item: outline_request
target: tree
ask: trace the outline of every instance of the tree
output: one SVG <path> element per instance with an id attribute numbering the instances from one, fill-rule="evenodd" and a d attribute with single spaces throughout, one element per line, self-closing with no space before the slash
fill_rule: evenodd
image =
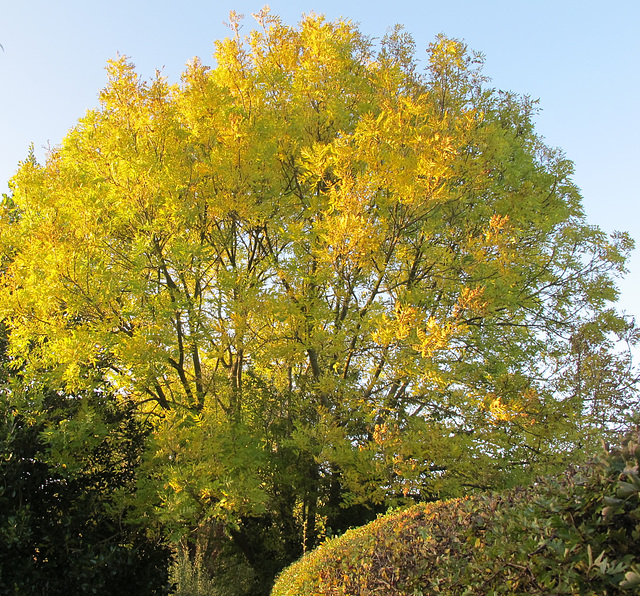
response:
<path id="1" fill-rule="evenodd" d="M 58 391 L 21 388 L 6 356 L 6 335 L 2 326 L 0 349 L 2 379 L 0 383 L 0 591 L 5 594 L 113 594 L 114 590 L 126 593 L 163 594 L 168 590 L 167 568 L 170 553 L 159 532 L 140 523 L 131 524 L 127 514 L 135 494 L 136 471 L 149 429 L 136 418 L 134 409 L 117 406 L 105 392 L 81 396 L 70 396 Z"/>
<path id="2" fill-rule="evenodd" d="M 340 530 L 405 497 L 434 498 L 478 487 L 496 487 L 555 467 L 599 426 L 585 411 L 580 391 L 570 408 L 547 372 L 571 353 L 571 336 L 594 317 L 620 327 L 620 318 L 606 310 L 632 242 L 624 233 L 610 238 L 585 220 L 569 160 L 537 138 L 533 128 L 534 101 L 487 87 L 481 72 L 482 58 L 459 41 L 441 36 L 430 46 L 427 72 L 418 72 L 411 38 L 397 27 L 376 48 L 353 24 L 310 15 L 291 28 L 264 10 L 256 16 L 261 28 L 242 40 L 237 15 L 232 14 L 233 37 L 216 43 L 215 69 L 193 60 L 178 87 L 159 76 L 147 84 L 124 57 L 108 64 L 109 84 L 100 96 L 100 108 L 88 112 L 42 165 L 26 159 L 12 182 L 13 201 L 5 207 L 1 247 L 8 263 L 0 303 L 10 328 L 11 354 L 23 362 L 27 375 L 77 391 L 89 391 L 99 379 L 108 381 L 118 399 L 133 400 L 155 428 L 144 468 L 149 485 L 163 500 L 161 518 L 178 536 L 193 527 L 225 529 L 238 553 L 253 565 L 291 559 L 325 532 Z M 635 393 L 612 398 L 630 405 Z"/>

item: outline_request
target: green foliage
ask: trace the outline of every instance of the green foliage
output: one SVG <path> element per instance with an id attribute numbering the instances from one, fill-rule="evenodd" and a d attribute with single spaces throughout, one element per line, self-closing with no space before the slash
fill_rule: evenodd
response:
<path id="1" fill-rule="evenodd" d="M 170 579 L 174 587 L 171 592 L 174 596 L 237 596 L 249 593 L 255 581 L 255 575 L 251 567 L 229 553 L 219 553 L 214 557 L 207 549 L 197 548 L 194 556 L 189 553 L 188 543 L 184 540 L 179 543 L 170 571 Z M 208 565 L 204 562 L 206 556 Z"/>
<path id="2" fill-rule="evenodd" d="M 371 523 L 326 542 L 283 572 L 274 585 L 272 596 L 294 596 L 298 594 L 365 595 L 379 593 L 403 595 L 432 594 L 488 595 L 507 594 L 549 594 L 620 595 L 638 593 L 640 586 L 640 482 L 638 471 L 640 460 L 639 427 L 625 437 L 621 449 L 611 450 L 597 461 L 555 479 L 542 480 L 531 488 L 420 505 L 386 515 Z"/>
<path id="3" fill-rule="evenodd" d="M 546 589 L 564 593 L 578 589 L 585 594 L 620 594 L 637 593 L 640 587 L 640 481 L 638 474 L 640 459 L 640 424 L 625 437 L 620 447 L 611 450 L 590 469 L 572 475 L 561 484 L 549 486 L 549 495 L 539 500 L 539 516 L 545 515 L 549 522 L 544 549 L 538 551 L 532 561 L 538 583 Z"/>
<path id="4" fill-rule="evenodd" d="M 128 523 L 128 503 L 135 491 L 136 471 L 149 429 L 134 418 L 132 407 L 105 393 L 72 395 L 35 388 L 21 388 L 14 371 L 9 370 L 4 350 L 0 350 L 2 361 L 0 391 L 0 592 L 4 594 L 104 594 L 122 593 L 163 594 L 168 588 L 166 570 L 169 553 L 149 526 Z M 83 423 L 88 415 L 91 419 L 91 427 Z M 94 429 L 89 437 L 85 435 L 88 428 Z"/>
<path id="5" fill-rule="evenodd" d="M 191 560 L 187 551 L 185 548 L 180 548 L 177 553 L 171 567 L 170 576 L 170 580 L 174 587 L 171 593 L 177 596 L 218 596 L 213 582 L 204 568 L 201 556 L 196 556 L 195 560 Z"/>
<path id="6" fill-rule="evenodd" d="M 39 416 L 48 414 L 50 423 L 56 420 L 61 423 L 72 419 L 75 405 L 68 403 L 72 398 L 49 393 L 42 401 L 43 410 L 30 421 L 25 410 L 17 415 L 14 401 L 3 395 L 0 399 L 3 412 L 0 427 L 0 587 L 1 593 L 50 594 L 70 592 L 76 594 L 112 594 L 116 591 L 161 594 L 166 590 L 167 549 L 142 526 L 132 526 L 127 522 L 126 497 L 135 489 L 135 469 L 140 450 L 140 429 L 130 425 L 126 412 L 112 412 L 109 434 L 93 444 L 85 444 L 83 451 L 72 455 L 68 450 L 64 464 L 57 453 L 53 458 L 43 437 L 44 423 Z"/>

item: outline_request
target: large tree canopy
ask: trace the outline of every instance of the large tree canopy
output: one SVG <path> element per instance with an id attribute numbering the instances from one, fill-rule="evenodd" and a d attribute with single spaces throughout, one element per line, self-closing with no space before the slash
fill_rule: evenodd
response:
<path id="1" fill-rule="evenodd" d="M 247 557 L 250 519 L 276 527 L 292 557 L 300 541 L 311 544 L 318 532 L 339 528 L 360 506 L 385 503 L 409 495 L 437 496 L 459 492 L 462 488 L 500 486 L 512 475 L 540 473 L 589 440 L 629 404 L 629 394 L 582 385 L 584 362 L 627 324 L 607 308 L 632 241 L 623 234 L 610 237 L 586 223 L 568 159 L 546 146 L 534 131 L 535 101 L 490 88 L 481 72 L 482 56 L 468 51 L 462 42 L 441 36 L 428 49 L 427 69 L 421 73 L 411 38 L 397 27 L 376 48 L 351 22 L 329 22 L 313 14 L 291 28 L 265 11 L 256 16 L 262 28 L 241 39 L 237 18 L 232 19 L 233 36 L 216 44 L 215 68 L 193 60 L 176 86 L 159 76 L 145 83 L 125 58 L 108 63 L 109 81 L 98 108 L 87 113 L 41 165 L 27 158 L 12 182 L 12 198 L 5 201 L 0 231 L 6 272 L 2 280 L 0 307 L 10 330 L 11 353 L 30 380 L 80 393 L 106 382 L 116 399 L 133 400 L 155 428 L 145 464 L 148 483 L 164 500 L 160 516 L 177 530 L 211 521 L 227 525 Z M 628 362 L 621 359 L 607 369 L 610 385 L 622 380 Z"/>

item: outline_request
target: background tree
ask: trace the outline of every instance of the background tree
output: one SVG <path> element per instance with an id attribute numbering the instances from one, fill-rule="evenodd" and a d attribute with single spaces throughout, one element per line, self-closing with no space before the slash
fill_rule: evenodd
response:
<path id="1" fill-rule="evenodd" d="M 117 406 L 106 392 L 71 396 L 62 392 L 36 388 L 21 389 L 15 372 L 6 358 L 6 336 L 3 325 L 0 349 L 3 376 L 0 386 L 0 592 L 7 594 L 113 594 L 114 590 L 126 593 L 162 594 L 168 591 L 167 567 L 170 553 L 159 532 L 140 521 L 133 525 L 127 514 L 135 495 L 136 472 L 148 430 L 136 417 L 133 409 Z"/>
<path id="2" fill-rule="evenodd" d="M 587 322 L 598 318 L 602 337 L 623 323 L 606 305 L 617 297 L 613 279 L 622 272 L 631 241 L 624 233 L 610 238 L 585 221 L 569 161 L 543 144 L 533 131 L 534 102 L 489 88 L 481 72 L 482 58 L 459 41 L 440 37 L 430 46 L 427 72 L 418 72 L 411 38 L 397 27 L 376 47 L 350 23 L 310 15 L 296 29 L 263 11 L 256 16 L 261 28 L 242 40 L 237 15 L 231 14 L 232 37 L 216 44 L 215 69 L 193 61 L 176 87 L 159 77 L 144 83 L 124 58 L 109 63 L 109 84 L 100 97 L 100 107 L 87 113 L 42 166 L 26 159 L 13 181 L 14 203 L 5 205 L 1 246 L 8 262 L 0 303 L 10 328 L 11 354 L 22 361 L 26 376 L 74 391 L 92 391 L 99 379 L 110 384 L 115 399 L 136 403 L 138 415 L 154 426 L 142 468 L 144 488 L 162 500 L 159 517 L 176 539 L 200 527 L 199 548 L 217 552 L 224 543 L 257 572 L 256 594 L 264 590 L 276 568 L 313 545 L 318 536 L 367 519 L 375 509 L 410 498 L 435 498 L 478 488 L 500 487 L 554 468 L 603 429 L 585 392 L 576 391 L 571 401 L 548 372 L 571 361 L 573 339 Z M 636 400 L 632 383 L 627 394 L 607 395 L 608 406 L 621 413 Z"/>

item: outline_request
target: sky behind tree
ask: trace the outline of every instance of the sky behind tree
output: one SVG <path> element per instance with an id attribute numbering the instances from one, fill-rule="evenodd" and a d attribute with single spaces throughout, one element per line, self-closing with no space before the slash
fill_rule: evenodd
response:
<path id="1" fill-rule="evenodd" d="M 574 180 L 582 191 L 588 221 L 608 231 L 626 230 L 640 243 L 640 198 L 635 174 L 640 160 L 640 80 L 637 74 L 640 46 L 637 30 L 640 20 L 640 4 L 635 0 L 614 1 L 605 4 L 591 0 L 452 0 L 448 2 L 429 0 L 407 0 L 358 2 L 351 0 L 302 0 L 297 2 L 271 1 L 271 11 L 293 26 L 304 13 L 317 12 L 332 20 L 341 16 L 358 23 L 363 34 L 379 39 L 397 22 L 415 37 L 417 57 L 426 65 L 426 48 L 439 32 L 465 41 L 470 48 L 486 54 L 485 72 L 495 87 L 540 99 L 541 111 L 535 120 L 537 130 L 549 145 L 561 148 L 576 165 Z M 232 33 L 225 26 L 231 9 L 245 15 L 243 34 L 258 26 L 250 14 L 259 12 L 264 2 L 187 0 L 176 1 L 120 0 L 102 1 L 88 0 L 0 0 L 0 90 L 0 192 L 7 192 L 7 183 L 33 142 L 37 159 L 44 161 L 47 147 L 55 147 L 86 110 L 97 106 L 99 92 L 106 84 L 105 63 L 120 54 L 130 57 L 142 77 L 149 80 L 158 68 L 172 82 L 178 82 L 185 63 L 198 55 L 205 64 L 211 64 L 215 41 Z M 621 284 L 621 308 L 640 320 L 640 257 L 637 250 L 629 263 L 630 273 Z"/>

